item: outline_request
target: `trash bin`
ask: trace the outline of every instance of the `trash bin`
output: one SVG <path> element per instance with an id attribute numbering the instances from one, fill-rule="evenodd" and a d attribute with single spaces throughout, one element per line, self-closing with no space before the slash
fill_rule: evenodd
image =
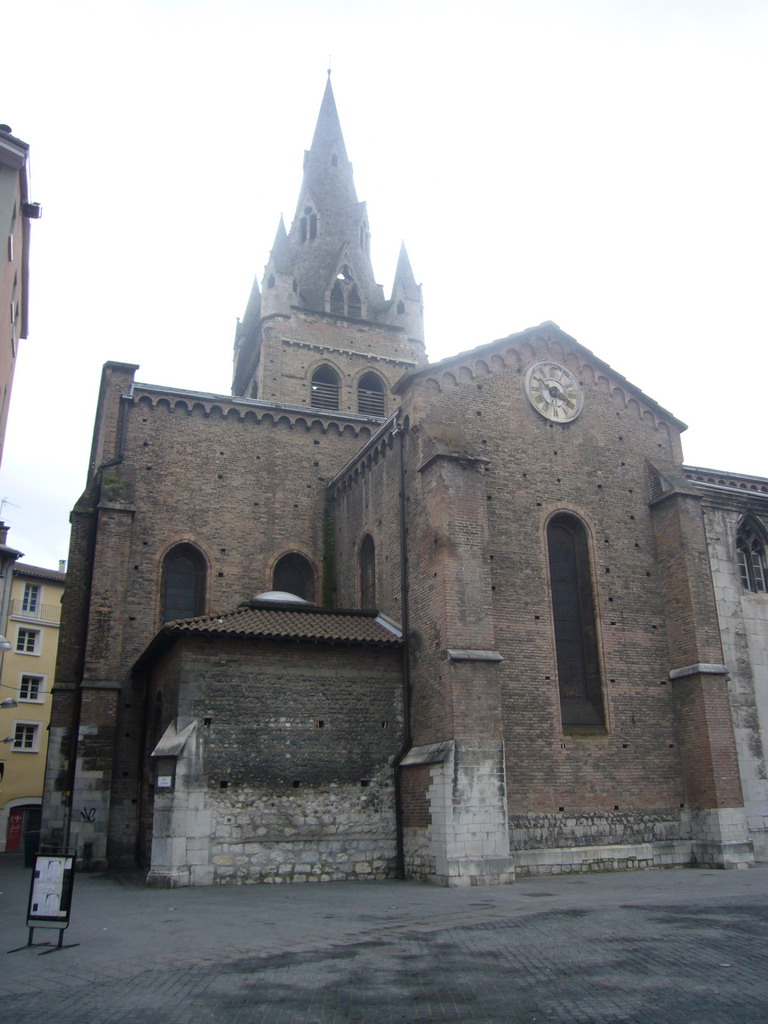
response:
<path id="1" fill-rule="evenodd" d="M 31 831 L 27 831 L 24 836 L 24 867 L 34 867 L 35 855 L 37 855 L 40 842 L 41 830 L 35 830 Z"/>

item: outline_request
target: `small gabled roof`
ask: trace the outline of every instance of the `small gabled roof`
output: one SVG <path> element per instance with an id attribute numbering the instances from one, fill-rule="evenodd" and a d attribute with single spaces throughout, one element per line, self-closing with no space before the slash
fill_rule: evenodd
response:
<path id="1" fill-rule="evenodd" d="M 228 639 L 247 639 L 350 646 L 400 647 L 403 633 L 395 624 L 374 610 L 331 610 L 318 607 L 285 595 L 284 602 L 277 593 L 253 599 L 229 611 L 167 622 L 134 665 L 135 669 L 146 666 L 176 641 L 184 637 L 202 637 Z"/>

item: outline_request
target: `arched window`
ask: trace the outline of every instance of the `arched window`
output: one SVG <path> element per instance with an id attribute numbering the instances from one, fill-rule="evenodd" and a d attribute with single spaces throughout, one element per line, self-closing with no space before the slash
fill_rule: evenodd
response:
<path id="1" fill-rule="evenodd" d="M 765 546 L 754 524 L 747 518 L 741 522 L 737 532 L 737 558 L 741 582 L 744 589 L 757 593 L 766 593 L 766 569 Z"/>
<path id="2" fill-rule="evenodd" d="M 300 219 L 300 238 L 302 243 L 315 238 L 317 234 L 317 216 L 311 206 L 306 206 L 303 211 L 303 215 Z"/>
<path id="3" fill-rule="evenodd" d="M 357 288 L 353 285 L 348 294 L 347 299 L 347 314 L 351 317 L 360 318 L 362 313 L 362 307 L 360 297 Z"/>
<path id="4" fill-rule="evenodd" d="M 166 556 L 163 563 L 162 578 L 162 621 L 167 622 L 179 619 L 190 618 L 204 613 L 205 607 L 206 573 L 205 561 L 199 550 L 190 544 L 184 543 L 174 547 Z"/>
<path id="5" fill-rule="evenodd" d="M 314 570 L 309 560 L 299 553 L 293 552 L 283 556 L 276 565 L 273 574 L 273 590 L 287 592 L 310 602 L 314 601 Z"/>
<path id="6" fill-rule="evenodd" d="M 318 367 L 313 374 L 311 385 L 311 404 L 313 408 L 337 410 L 339 406 L 339 377 L 329 365 L 325 364 Z"/>
<path id="7" fill-rule="evenodd" d="M 345 264 L 338 271 L 329 295 L 329 313 L 358 318 L 362 318 L 362 300 L 349 267 Z"/>
<path id="8" fill-rule="evenodd" d="M 593 591 L 589 559 L 588 540 L 584 525 L 574 516 L 563 513 L 553 517 L 547 528 L 553 618 L 562 720 L 564 726 L 602 725 L 604 720 Z"/>
<path id="9" fill-rule="evenodd" d="M 363 375 L 358 384 L 358 412 L 364 415 L 385 416 L 384 386 L 380 377 L 372 371 Z"/>
<path id="10" fill-rule="evenodd" d="M 361 543 L 360 550 L 360 594 L 361 608 L 370 609 L 376 608 L 376 581 L 375 558 L 375 547 L 372 537 L 366 533 Z"/>
<path id="11" fill-rule="evenodd" d="M 345 301 L 344 294 L 339 281 L 337 280 L 332 288 L 330 298 L 330 312 L 336 314 L 344 315 L 345 309 Z"/>

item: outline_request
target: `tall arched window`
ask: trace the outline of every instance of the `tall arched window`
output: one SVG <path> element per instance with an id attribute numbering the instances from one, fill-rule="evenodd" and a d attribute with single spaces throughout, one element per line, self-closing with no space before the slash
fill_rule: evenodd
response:
<path id="1" fill-rule="evenodd" d="M 564 726 L 602 725 L 604 720 L 593 589 L 591 577 L 587 534 L 584 525 L 575 516 L 563 513 L 553 517 L 547 529 L 553 617 L 562 721 Z"/>
<path id="2" fill-rule="evenodd" d="M 314 570 L 308 559 L 297 552 L 292 552 L 281 557 L 274 569 L 273 576 L 273 589 L 295 595 L 309 602 L 314 602 Z"/>
<path id="3" fill-rule="evenodd" d="M 372 537 L 366 533 L 361 543 L 360 550 L 360 585 L 361 607 L 365 609 L 371 609 L 376 608 L 376 581 L 375 558 L 375 546 Z"/>
<path id="4" fill-rule="evenodd" d="M 749 518 L 745 518 L 740 525 L 737 532 L 737 558 L 741 582 L 744 589 L 757 593 L 766 593 L 766 570 L 765 545 L 754 523 Z"/>
<path id="5" fill-rule="evenodd" d="M 200 551 L 191 544 L 184 543 L 176 546 L 169 551 L 164 560 L 162 574 L 162 621 L 166 622 L 178 619 L 189 618 L 203 614 L 205 609 L 206 569 L 205 561 Z"/>
<path id="6" fill-rule="evenodd" d="M 376 373 L 370 372 L 362 376 L 358 384 L 358 413 L 366 415 L 385 416 L 384 386 L 382 380 Z"/>
<path id="7" fill-rule="evenodd" d="M 331 291 L 330 300 L 330 313 L 344 315 L 345 311 L 345 302 L 344 295 L 340 282 L 336 281 Z"/>
<path id="8" fill-rule="evenodd" d="M 339 378 L 334 369 L 326 364 L 322 364 L 314 371 L 311 383 L 311 404 L 313 408 L 337 410 L 339 406 Z"/>

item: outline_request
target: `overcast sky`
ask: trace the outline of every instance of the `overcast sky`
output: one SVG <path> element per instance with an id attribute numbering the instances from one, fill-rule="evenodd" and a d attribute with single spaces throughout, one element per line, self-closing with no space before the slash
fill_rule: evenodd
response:
<path id="1" fill-rule="evenodd" d="M 21 344 L 0 483 L 10 541 L 33 563 L 53 566 L 68 553 L 68 513 L 84 486 L 101 366 L 107 359 L 140 363 L 139 381 L 228 394 L 236 317 L 242 315 L 254 275 L 261 277 L 281 212 L 291 221 L 330 59 L 335 94 L 359 197 L 368 201 L 375 272 L 389 295 L 401 238 L 424 290 L 428 352 L 433 361 L 551 319 L 690 426 L 683 438 L 686 462 L 768 477 L 765 428 L 768 393 L 765 316 L 768 224 L 768 4 L 763 0 L 520 0 L 345 2 L 213 0 L 96 1 L 26 0 L 3 11 L 3 121 L 31 146 L 32 197 L 43 205 L 43 219 L 32 224 L 30 338 Z"/>

